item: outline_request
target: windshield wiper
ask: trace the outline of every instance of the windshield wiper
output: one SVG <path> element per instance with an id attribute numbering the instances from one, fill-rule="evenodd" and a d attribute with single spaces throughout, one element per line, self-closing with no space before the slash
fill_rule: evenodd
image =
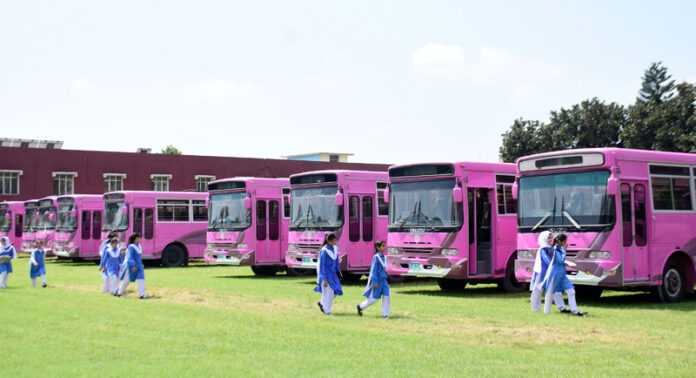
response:
<path id="1" fill-rule="evenodd" d="M 555 214 L 556 204 L 557 197 L 555 195 L 554 199 L 554 203 L 553 206 L 539 222 L 532 227 L 531 231 L 534 231 L 546 221 L 553 214 Z"/>
<path id="2" fill-rule="evenodd" d="M 568 212 L 564 210 L 562 213 L 566 218 L 568 218 L 573 225 L 574 226 L 579 230 L 582 230 L 582 228 L 579 224 Z"/>

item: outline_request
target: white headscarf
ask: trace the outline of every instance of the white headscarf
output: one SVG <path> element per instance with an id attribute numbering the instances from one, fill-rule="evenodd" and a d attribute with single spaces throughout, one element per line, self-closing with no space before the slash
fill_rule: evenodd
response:
<path id="1" fill-rule="evenodd" d="M 548 237 L 552 234 L 548 231 L 544 231 L 540 233 L 538 240 L 539 249 L 536 255 L 533 272 L 540 273 L 541 271 L 541 257 L 542 249 L 550 246 L 547 241 Z"/>
<path id="2" fill-rule="evenodd" d="M 5 242 L 5 246 L 2 246 L 0 243 L 0 248 L 2 252 L 6 252 L 13 251 L 11 258 L 17 258 L 16 251 L 10 243 L 9 238 L 5 237 L 1 237 L 0 240 L 4 240 Z"/>

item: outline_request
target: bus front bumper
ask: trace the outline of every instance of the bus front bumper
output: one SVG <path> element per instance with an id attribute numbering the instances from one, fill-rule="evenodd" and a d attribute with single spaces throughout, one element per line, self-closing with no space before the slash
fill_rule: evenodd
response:
<path id="1" fill-rule="evenodd" d="M 216 265 L 230 265 L 234 266 L 253 265 L 255 260 L 255 250 L 248 250 L 242 251 L 234 249 L 224 250 L 226 249 L 206 249 L 204 255 L 204 260 L 207 264 Z"/>
<path id="2" fill-rule="evenodd" d="M 287 266 L 298 269 L 316 269 L 318 263 L 317 252 L 288 251 L 287 250 L 286 254 L 286 262 Z"/>
<path id="3" fill-rule="evenodd" d="M 387 270 L 388 274 L 397 276 L 402 275 L 420 277 L 449 278 L 461 279 L 466 278 L 466 269 L 461 269 L 466 266 L 468 259 L 455 256 L 445 256 L 441 255 L 424 257 L 419 257 L 403 255 L 387 255 Z"/>

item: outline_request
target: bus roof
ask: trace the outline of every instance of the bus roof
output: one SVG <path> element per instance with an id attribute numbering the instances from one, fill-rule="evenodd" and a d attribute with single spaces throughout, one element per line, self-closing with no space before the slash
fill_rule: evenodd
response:
<path id="1" fill-rule="evenodd" d="M 226 178 L 214 180 L 209 182 L 208 184 L 215 184 L 225 182 L 248 182 L 252 181 L 260 183 L 289 183 L 289 178 L 274 178 L 252 177 L 234 177 L 230 178 Z"/>
<path id="2" fill-rule="evenodd" d="M 482 172 L 516 174 L 517 170 L 515 164 L 509 163 L 500 163 L 480 162 L 462 161 L 460 162 L 428 162 L 414 163 L 399 165 L 394 165 L 389 168 L 389 174 L 390 178 L 404 178 L 463 175 L 466 171 L 478 171 Z M 414 168 L 416 167 L 430 168 L 417 171 L 408 172 L 408 168 Z"/>
<path id="3" fill-rule="evenodd" d="M 137 196 L 147 198 L 159 198 L 163 197 L 180 198 L 190 197 L 197 198 L 206 198 L 208 194 L 207 192 L 191 192 L 163 191 L 164 192 L 156 191 L 113 191 L 111 192 L 104 193 L 102 197 L 109 195 L 118 194 L 122 194 L 126 196 Z"/>

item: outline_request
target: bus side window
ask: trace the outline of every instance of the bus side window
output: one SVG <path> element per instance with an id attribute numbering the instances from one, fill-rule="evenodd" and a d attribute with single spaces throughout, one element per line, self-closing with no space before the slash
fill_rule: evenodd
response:
<path id="1" fill-rule="evenodd" d="M 82 239 L 89 239 L 91 235 L 91 229 L 90 231 L 91 221 L 90 217 L 91 213 L 88 211 L 83 211 L 82 214 L 81 236 Z"/>
<path id="2" fill-rule="evenodd" d="M 92 239 L 99 240 L 101 239 L 101 231 L 102 219 L 101 221 L 102 216 L 100 215 L 102 215 L 100 211 L 93 211 L 92 217 Z"/>
<path id="3" fill-rule="evenodd" d="M 360 240 L 360 219 L 359 215 L 360 209 L 360 198 L 356 196 L 351 196 L 349 202 L 349 241 L 356 242 Z"/>
<path id="4" fill-rule="evenodd" d="M 468 202 L 467 200 L 468 212 L 468 232 L 469 244 L 475 244 L 474 225 L 475 225 L 474 218 L 474 202 L 473 189 L 467 190 L 467 196 Z"/>
<path id="5" fill-rule="evenodd" d="M 145 217 L 144 230 L 144 238 L 149 240 L 153 238 L 154 230 L 154 210 L 151 208 L 147 208 L 144 213 Z"/>
<path id="6" fill-rule="evenodd" d="M 142 233 L 143 231 L 143 209 L 141 208 L 135 208 L 134 211 L 133 232 L 137 232 Z"/>
<path id="7" fill-rule="evenodd" d="M 279 240 L 279 205 L 278 201 L 273 200 L 269 202 L 269 240 Z"/>
<path id="8" fill-rule="evenodd" d="M 632 219 L 631 202 L 630 185 L 625 183 L 621 185 L 621 200 L 622 222 L 623 246 L 627 247 L 632 245 Z"/>
<path id="9" fill-rule="evenodd" d="M 362 201 L 363 203 L 362 222 L 363 220 L 363 241 L 367 242 L 372 241 L 373 237 L 373 197 L 363 197 Z"/>
<path id="10" fill-rule="evenodd" d="M 635 238 L 637 246 L 645 246 L 647 241 L 646 228 L 646 199 L 645 186 L 642 184 L 636 184 L 634 187 L 634 197 L 635 219 Z"/>
<path id="11" fill-rule="evenodd" d="M 16 214 L 15 231 L 15 237 L 22 237 L 23 231 L 23 215 L 21 214 Z"/>
<path id="12" fill-rule="evenodd" d="M 261 241 L 266 240 L 266 202 L 261 200 L 256 202 L 256 239 Z"/>
<path id="13" fill-rule="evenodd" d="M 291 208 L 289 200 L 290 193 L 290 189 L 286 188 L 282 188 L 283 208 L 283 218 L 290 218 L 291 212 Z"/>

